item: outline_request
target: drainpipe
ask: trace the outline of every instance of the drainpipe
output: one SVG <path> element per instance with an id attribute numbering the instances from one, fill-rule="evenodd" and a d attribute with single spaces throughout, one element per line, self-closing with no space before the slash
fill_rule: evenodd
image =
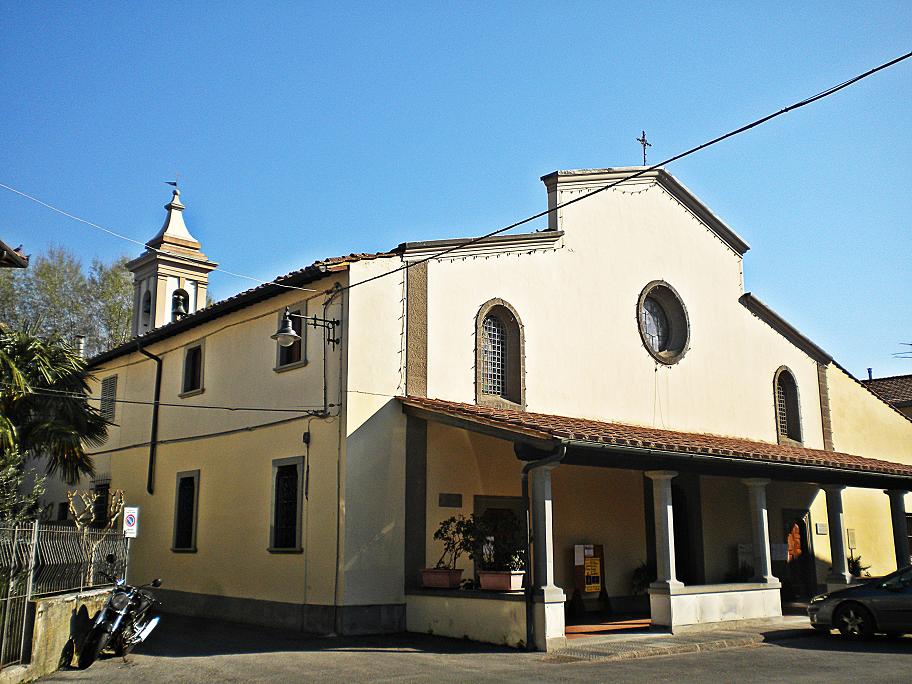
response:
<path id="1" fill-rule="evenodd" d="M 154 493 L 154 484 L 155 462 L 158 439 L 158 429 L 159 407 L 162 373 L 162 358 L 148 351 L 137 341 L 137 351 L 156 362 L 156 369 L 151 426 L 149 457 L 147 481 L 147 491 L 150 495 Z"/>
<path id="2" fill-rule="evenodd" d="M 566 454 L 567 448 L 566 444 L 560 444 L 555 453 L 545 458 L 527 463 L 522 470 L 522 496 L 525 503 L 526 513 L 526 541 L 525 545 L 526 571 L 525 601 L 526 623 L 526 650 L 534 650 L 534 616 L 532 575 L 530 571 L 532 566 L 531 547 L 531 508 L 529 498 L 529 473 L 533 470 L 545 466 L 562 462 Z"/>

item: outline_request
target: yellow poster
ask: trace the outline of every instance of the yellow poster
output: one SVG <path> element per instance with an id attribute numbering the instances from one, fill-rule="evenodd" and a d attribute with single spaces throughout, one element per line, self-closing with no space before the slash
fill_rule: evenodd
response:
<path id="1" fill-rule="evenodd" d="M 584 564 L 585 592 L 590 593 L 601 593 L 601 560 L 597 557 L 586 557 Z"/>

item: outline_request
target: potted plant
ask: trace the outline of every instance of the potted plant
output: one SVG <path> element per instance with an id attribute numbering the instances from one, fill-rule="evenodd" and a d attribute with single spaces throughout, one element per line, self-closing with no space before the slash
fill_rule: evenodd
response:
<path id="1" fill-rule="evenodd" d="M 472 516 L 468 532 L 471 541 L 469 554 L 478 567 L 480 589 L 499 591 L 513 591 L 522 589 L 525 563 L 525 549 L 523 529 L 517 516 L 510 511 L 490 510 L 478 517 Z"/>
<path id="2" fill-rule="evenodd" d="M 433 536 L 435 540 L 443 542 L 444 548 L 441 556 L 434 568 L 425 568 L 420 571 L 420 579 L 422 587 L 431 588 L 448 588 L 453 589 L 459 587 L 463 570 L 455 567 L 457 560 L 465 553 L 469 553 L 469 543 L 468 530 L 472 522 L 461 514 L 441 521 Z"/>

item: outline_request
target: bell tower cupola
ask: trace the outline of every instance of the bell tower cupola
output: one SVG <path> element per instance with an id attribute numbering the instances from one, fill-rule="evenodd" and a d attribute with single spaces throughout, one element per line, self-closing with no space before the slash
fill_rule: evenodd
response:
<path id="1" fill-rule="evenodd" d="M 205 307 L 209 272 L 218 266 L 201 252 L 201 244 L 191 235 L 184 222 L 183 213 L 185 208 L 180 199 L 180 191 L 175 186 L 171 200 L 165 207 L 167 214 L 163 226 L 146 245 L 146 251 L 126 265 L 134 277 L 134 300 L 132 326 L 132 335 L 137 336 L 193 313 Z"/>

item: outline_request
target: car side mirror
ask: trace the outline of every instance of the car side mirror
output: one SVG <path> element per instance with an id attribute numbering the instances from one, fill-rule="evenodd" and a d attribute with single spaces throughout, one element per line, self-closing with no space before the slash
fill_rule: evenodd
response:
<path id="1" fill-rule="evenodd" d="M 155 578 L 151 583 L 152 588 L 157 588 L 161 586 L 162 582 L 163 581 L 159 578 Z"/>
<path id="2" fill-rule="evenodd" d="M 108 553 L 106 557 L 106 560 L 108 564 L 113 565 L 116 561 L 116 556 L 113 554 Z"/>

